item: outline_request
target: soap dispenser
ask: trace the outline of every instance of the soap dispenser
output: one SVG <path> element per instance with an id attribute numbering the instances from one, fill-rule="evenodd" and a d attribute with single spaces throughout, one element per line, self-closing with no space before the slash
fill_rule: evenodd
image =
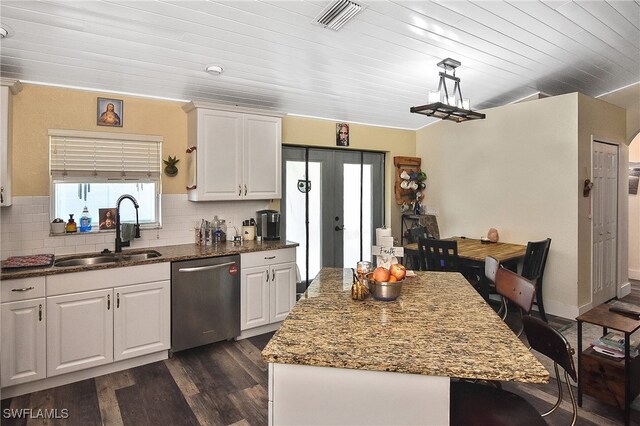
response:
<path id="1" fill-rule="evenodd" d="M 91 224 L 91 220 L 87 206 L 85 206 L 83 210 L 82 215 L 80 219 L 80 232 L 90 232 L 92 227 Z"/>
<path id="2" fill-rule="evenodd" d="M 66 226 L 66 232 L 69 233 L 73 233 L 77 232 L 77 226 L 73 218 L 74 215 L 73 214 L 69 214 L 69 220 Z"/>

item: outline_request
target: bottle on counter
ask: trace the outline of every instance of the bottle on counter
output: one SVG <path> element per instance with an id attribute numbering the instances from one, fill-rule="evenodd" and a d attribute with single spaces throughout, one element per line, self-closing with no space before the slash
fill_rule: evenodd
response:
<path id="1" fill-rule="evenodd" d="M 66 228 L 66 232 L 69 233 L 73 233 L 77 232 L 77 225 L 74 220 L 73 216 L 75 216 L 73 214 L 69 214 L 69 220 L 67 223 Z"/>
<path id="2" fill-rule="evenodd" d="M 80 219 L 80 232 L 90 232 L 92 228 L 91 221 L 91 217 L 89 216 L 89 212 L 87 206 L 85 206 L 83 210 L 82 215 Z"/>

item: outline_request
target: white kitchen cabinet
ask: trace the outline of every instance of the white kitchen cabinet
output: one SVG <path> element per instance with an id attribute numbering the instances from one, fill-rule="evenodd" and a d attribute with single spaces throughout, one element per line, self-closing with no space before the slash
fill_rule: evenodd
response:
<path id="1" fill-rule="evenodd" d="M 163 350 L 169 350 L 171 341 L 170 330 L 170 280 L 114 288 L 115 298 L 114 325 L 114 360 L 117 361 Z"/>
<path id="2" fill-rule="evenodd" d="M 0 386 L 5 387 L 29 382 L 44 378 L 46 374 L 46 306 L 45 296 L 46 292 L 44 277 L 33 277 L 21 279 L 5 280 L 0 282 L 1 318 L 0 318 L 2 342 L 0 350 L 1 364 Z"/>
<path id="3" fill-rule="evenodd" d="M 46 310 L 44 297 L 1 304 L 1 333 L 2 337 L 1 360 L 1 386 L 6 387 L 41 379 L 46 376 Z"/>
<path id="4" fill-rule="evenodd" d="M 188 115 L 189 146 L 195 146 L 196 187 L 189 190 L 189 199 L 195 201 L 281 199 L 281 117 L 247 110 L 219 110 L 200 104 L 188 103 L 184 108 Z"/>
<path id="5" fill-rule="evenodd" d="M 94 291 L 75 293 L 47 298 L 47 376 L 50 377 L 113 362 L 113 317 L 112 288 Z"/>
<path id="6" fill-rule="evenodd" d="M 295 304 L 296 284 L 295 248 L 250 253 L 241 255 L 241 331 L 283 321 Z"/>
<path id="7" fill-rule="evenodd" d="M 163 263 L 47 276 L 47 377 L 89 368 L 144 355 L 168 350 L 170 345 L 170 263 Z M 114 282 L 121 285 L 114 288 Z"/>
<path id="8" fill-rule="evenodd" d="M 268 324 L 270 323 L 270 287 L 267 278 L 270 272 L 268 266 L 260 266 L 247 268 L 241 267 L 241 330 L 243 330 Z"/>
<path id="9" fill-rule="evenodd" d="M 0 206 L 9 206 L 12 204 L 11 183 L 11 151 L 10 128 L 10 114 L 11 96 L 9 87 L 4 84 L 0 86 Z"/>

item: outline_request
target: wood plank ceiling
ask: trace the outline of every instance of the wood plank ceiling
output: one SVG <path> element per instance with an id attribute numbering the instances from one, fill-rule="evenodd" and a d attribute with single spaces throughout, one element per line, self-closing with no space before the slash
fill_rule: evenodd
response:
<path id="1" fill-rule="evenodd" d="M 636 1 L 364 1 L 365 9 L 337 32 L 311 23 L 329 1 L 23 1 L 1 0 L 0 23 L 10 34 L 0 42 L 0 74 L 5 77 L 28 81 L 187 100 L 197 100 L 276 110 L 301 115 L 417 130 L 435 119 L 409 113 L 409 107 L 427 103 L 427 92 L 438 88 L 438 62 L 448 56 L 463 62 L 457 72 L 464 97 L 470 98 L 473 110 L 504 105 L 539 92 L 555 95 L 578 91 L 594 97 L 640 81 L 640 4 Z M 216 77 L 203 71 L 210 64 L 222 65 L 224 72 Z"/>

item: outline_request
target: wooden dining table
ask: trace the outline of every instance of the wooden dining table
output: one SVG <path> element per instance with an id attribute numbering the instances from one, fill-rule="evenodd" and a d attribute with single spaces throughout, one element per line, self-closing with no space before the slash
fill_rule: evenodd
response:
<path id="1" fill-rule="evenodd" d="M 443 240 L 456 241 L 458 246 L 458 256 L 467 267 L 480 268 L 484 267 L 485 257 L 491 256 L 498 260 L 500 263 L 510 270 L 517 271 L 517 265 L 520 260 L 524 258 L 526 251 L 526 245 L 500 242 L 484 242 L 479 239 L 475 239 L 457 236 L 457 237 L 442 238 Z M 484 273 L 480 273 L 479 292 L 485 300 L 489 300 L 489 284 L 484 275 Z M 405 252 L 405 256 L 417 259 L 418 255 L 418 243 L 411 243 L 403 246 Z"/>

